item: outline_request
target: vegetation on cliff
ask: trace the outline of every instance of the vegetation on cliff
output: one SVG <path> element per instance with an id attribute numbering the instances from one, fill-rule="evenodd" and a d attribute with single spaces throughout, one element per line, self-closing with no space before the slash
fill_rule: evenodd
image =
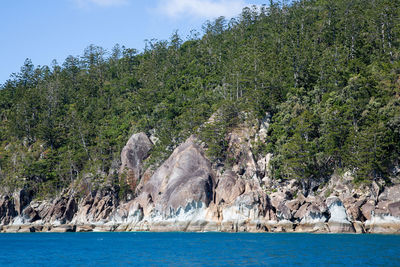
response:
<path id="1" fill-rule="evenodd" d="M 158 139 L 147 161 L 151 164 L 158 164 L 191 134 L 196 133 L 208 144 L 208 156 L 215 161 L 226 161 L 226 132 L 241 120 L 244 114 L 262 119 L 268 112 L 272 117 L 266 143 L 255 143 L 256 154 L 274 153 L 271 165 L 273 176 L 278 179 L 324 179 L 337 170 L 350 171 L 357 177 L 356 182 L 370 182 L 375 179 L 391 179 L 400 154 L 400 65 L 399 61 L 400 5 L 399 1 L 337 0 L 303 0 L 287 5 L 271 1 L 268 5 L 261 8 L 246 8 L 239 17 L 228 21 L 222 17 L 205 23 L 201 34 L 195 32 L 184 40 L 175 32 L 168 41 L 149 40 L 143 52 L 117 45 L 110 52 L 93 45 L 89 46 L 80 57 L 69 56 L 61 66 L 56 61 L 50 66 L 34 66 L 28 58 L 20 71 L 0 87 L 0 182 L 3 189 L 12 190 L 17 187 L 28 187 L 43 196 L 56 192 L 74 182 L 85 182 L 91 186 L 101 186 L 106 181 L 116 181 L 121 149 L 132 132 L 143 131 Z M 202 126 L 217 110 L 223 118 Z"/>

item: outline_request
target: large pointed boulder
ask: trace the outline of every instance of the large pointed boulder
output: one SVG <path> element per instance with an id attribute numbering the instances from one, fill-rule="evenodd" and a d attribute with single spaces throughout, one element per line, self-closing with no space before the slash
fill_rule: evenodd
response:
<path id="1" fill-rule="evenodd" d="M 163 219 L 175 217 L 183 213 L 187 213 L 192 210 L 207 208 L 213 198 L 214 177 L 209 160 L 204 155 L 202 150 L 196 143 L 195 137 L 190 137 L 186 142 L 177 147 L 170 157 L 162 164 L 144 186 L 141 194 L 137 199 L 151 199 L 150 203 L 154 203 L 155 209 L 154 213 L 162 215 Z"/>
<path id="2" fill-rule="evenodd" d="M 119 172 L 121 179 L 125 179 L 131 190 L 134 190 L 139 182 L 142 175 L 144 171 L 143 168 L 143 161 L 148 157 L 149 153 L 153 146 L 152 142 L 150 140 L 145 133 L 137 133 L 132 135 L 122 150 L 121 155 L 121 166 Z"/>

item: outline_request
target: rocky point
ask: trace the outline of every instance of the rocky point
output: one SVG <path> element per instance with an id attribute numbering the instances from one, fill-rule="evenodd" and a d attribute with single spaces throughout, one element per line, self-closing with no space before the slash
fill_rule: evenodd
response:
<path id="1" fill-rule="evenodd" d="M 252 141 L 264 138 L 267 121 L 263 121 L 260 126 L 249 124 L 242 125 L 231 132 L 227 138 L 229 156 L 234 160 L 229 164 L 214 164 L 205 156 L 206 148 L 196 136 L 192 136 L 176 148 L 167 160 L 154 170 L 150 167 L 146 169 L 144 163 L 154 145 L 145 133 L 133 134 L 122 151 L 119 172 L 119 179 L 126 182 L 132 191 L 132 198 L 122 200 L 113 186 L 87 191 L 83 196 L 72 187 L 62 192 L 58 197 L 48 200 L 35 200 L 31 192 L 23 189 L 13 193 L 0 196 L 0 228 L 2 232 L 34 232 L 142 231 L 219 231 L 234 232 L 238 231 L 261 232 L 319 232 L 342 233 L 400 233 L 400 184 L 385 185 L 375 180 L 371 186 L 354 186 L 352 174 L 333 175 L 326 184 L 309 187 L 296 180 L 276 181 L 269 174 L 268 168 L 272 153 L 256 159 L 252 151 Z"/>

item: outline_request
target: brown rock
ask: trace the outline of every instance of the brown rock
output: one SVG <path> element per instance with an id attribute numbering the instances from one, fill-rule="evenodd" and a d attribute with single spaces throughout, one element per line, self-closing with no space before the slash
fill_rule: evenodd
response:
<path id="1" fill-rule="evenodd" d="M 114 225 L 96 225 L 94 229 L 93 228 L 93 232 L 111 232 L 115 230 L 116 226 Z"/>
<path id="2" fill-rule="evenodd" d="M 371 218 L 371 214 L 374 210 L 375 209 L 375 205 L 370 202 L 369 202 L 365 203 L 365 204 L 361 206 L 361 211 L 364 217 L 368 220 L 372 219 Z"/>
<path id="3" fill-rule="evenodd" d="M 376 215 L 385 215 L 389 214 L 389 212 L 388 205 L 392 202 L 388 201 L 380 201 L 376 206 L 374 211 Z"/>
<path id="4" fill-rule="evenodd" d="M 152 202 L 163 211 L 169 212 L 170 208 L 175 210 L 179 207 L 185 207 L 188 203 L 193 201 L 198 202 L 203 202 L 207 207 L 213 199 L 214 176 L 212 171 L 210 162 L 205 158 L 201 149 L 196 143 L 193 136 L 174 150 L 172 154 L 157 170 L 154 174 L 144 186 L 141 195 L 147 196 L 149 195 Z"/>
<path id="5" fill-rule="evenodd" d="M 318 233 L 325 233 L 329 232 L 329 229 L 326 223 L 322 222 L 317 222 L 315 223 L 301 223 L 296 226 L 295 231 L 295 232 Z"/>
<path id="6" fill-rule="evenodd" d="M 15 211 L 15 207 L 13 202 L 11 198 L 8 196 L 3 196 L 1 197 L 0 198 L 0 224 L 6 225 L 10 223 L 15 216 L 17 216 L 17 212 Z"/>
<path id="7" fill-rule="evenodd" d="M 47 222 L 52 222 L 57 221 L 63 224 L 71 221 L 74 215 L 77 210 L 77 203 L 76 203 L 73 195 L 68 196 L 68 192 L 65 196 L 62 196 L 57 198 L 53 200 L 50 206 L 45 207 L 42 211 L 43 214 L 46 214 L 45 217 L 40 217 L 42 218 Z M 42 212 L 39 212 L 39 216 L 40 214 Z M 45 210 L 48 209 L 48 211 Z"/>
<path id="8" fill-rule="evenodd" d="M 264 157 L 262 158 L 257 161 L 257 165 L 260 176 L 261 177 L 263 177 L 262 180 L 267 187 L 270 187 L 272 184 L 272 180 L 270 176 L 269 169 L 269 164 L 273 156 L 273 154 L 269 153 Z"/>
<path id="9" fill-rule="evenodd" d="M 96 227 L 93 225 L 80 225 L 76 226 L 76 232 L 89 232 L 94 231 L 92 230 Z"/>
<path id="10" fill-rule="evenodd" d="M 30 233 L 35 232 L 36 228 L 35 230 L 35 227 L 28 225 L 22 225 L 18 231 L 18 233 Z"/>
<path id="11" fill-rule="evenodd" d="M 305 217 L 307 212 L 307 210 L 310 205 L 309 203 L 306 203 L 302 205 L 294 215 L 293 217 L 296 219 L 301 220 L 301 218 Z"/>
<path id="12" fill-rule="evenodd" d="M 329 221 L 327 224 L 330 232 L 333 233 L 354 233 L 355 231 L 355 230 L 352 223 L 348 222 L 343 222 Z"/>
<path id="13" fill-rule="evenodd" d="M 390 187 L 386 187 L 378 199 L 380 201 L 389 201 L 393 202 L 398 201 L 400 200 L 400 184 Z"/>
<path id="14" fill-rule="evenodd" d="M 128 224 L 121 224 L 113 231 L 118 232 L 123 232 L 130 231 L 129 227 L 131 226 Z"/>
<path id="15" fill-rule="evenodd" d="M 20 215 L 22 214 L 22 210 L 28 205 L 31 200 L 31 194 L 25 190 L 23 189 L 18 191 L 13 194 L 13 198 L 15 207 L 15 209 L 18 215 Z"/>
<path id="16" fill-rule="evenodd" d="M 237 176 L 234 172 L 230 171 L 226 171 L 219 179 L 215 191 L 215 203 L 219 205 L 224 203 L 229 204 L 233 202 L 236 198 L 245 192 L 245 184 L 244 180 L 238 177 Z"/>
<path id="17" fill-rule="evenodd" d="M 48 224 L 44 224 L 42 227 L 41 231 L 44 232 L 50 232 L 51 228 L 52 230 L 52 225 Z"/>
<path id="18" fill-rule="evenodd" d="M 21 228 L 21 226 L 19 225 L 4 225 L 2 231 L 6 233 L 17 233 Z"/>
<path id="19" fill-rule="evenodd" d="M 56 226 L 52 227 L 49 232 L 57 233 L 74 232 L 75 232 L 76 228 L 76 226 L 74 225 L 63 224 L 65 225 Z"/>
<path id="20" fill-rule="evenodd" d="M 28 207 L 24 209 L 23 213 L 22 213 L 24 217 L 28 219 L 28 222 L 32 222 L 36 221 L 40 219 L 40 217 L 38 213 L 35 209 L 32 208 L 32 206 L 28 206 Z"/>
<path id="21" fill-rule="evenodd" d="M 344 204 L 348 215 L 352 221 L 358 221 L 363 220 L 363 215 L 361 211 L 361 207 L 365 202 L 365 200 L 360 200 L 352 203 L 346 202 L 348 203 Z"/>
<path id="22" fill-rule="evenodd" d="M 46 201 L 44 201 L 40 203 L 35 203 L 39 205 L 35 208 L 34 208 L 37 212 L 40 218 L 44 219 L 44 221 L 47 216 L 48 218 L 49 213 L 52 211 L 53 203 Z M 31 205 L 33 208 L 32 204 L 31 202 Z M 49 218 L 51 216 L 50 214 Z M 48 219 L 47 221 L 49 221 Z"/>
<path id="23" fill-rule="evenodd" d="M 339 184 L 334 187 L 334 191 L 336 191 L 338 193 L 342 193 L 346 192 L 347 188 L 347 187 L 341 184 Z"/>
<path id="24" fill-rule="evenodd" d="M 281 202 L 278 207 L 276 213 L 278 219 L 281 220 L 291 220 L 292 217 L 290 209 L 287 206 L 284 202 Z"/>
<path id="25" fill-rule="evenodd" d="M 250 139 L 254 136 L 256 132 L 254 128 L 250 126 L 251 123 L 247 122 L 239 126 L 234 129 L 229 133 L 227 137 L 228 141 L 228 148 L 227 150 L 228 158 L 233 159 L 233 165 L 232 170 L 237 174 L 245 179 L 251 179 L 253 178 L 258 179 L 259 173 L 258 166 L 254 158 L 251 148 L 251 144 Z"/>
<path id="26" fill-rule="evenodd" d="M 313 212 L 317 212 L 324 213 L 328 211 L 328 209 L 327 205 L 324 200 L 320 197 L 307 197 L 307 202 L 311 203 L 311 207 Z"/>
<path id="27" fill-rule="evenodd" d="M 396 217 L 400 217 L 400 201 L 392 203 L 391 202 L 388 206 L 389 214 Z"/>
<path id="28" fill-rule="evenodd" d="M 270 208 L 272 207 L 268 205 L 268 207 L 265 211 L 265 220 L 270 221 L 277 221 L 277 218 L 275 212 Z"/>
<path id="29" fill-rule="evenodd" d="M 387 222 L 383 221 L 384 222 L 370 223 L 366 223 L 365 226 L 366 232 L 371 233 L 393 234 L 397 234 L 400 233 L 400 224 L 396 222 L 386 221 Z"/>
<path id="30" fill-rule="evenodd" d="M 136 186 L 135 194 L 138 195 L 142 192 L 144 185 L 149 181 L 151 177 L 154 173 L 155 172 L 151 169 L 153 168 L 148 168 L 143 174 L 141 178 L 137 187 Z"/>
<path id="31" fill-rule="evenodd" d="M 302 205 L 306 202 L 306 197 L 300 192 L 299 192 L 296 199 L 299 200 L 301 206 Z"/>
<path id="32" fill-rule="evenodd" d="M 133 191 L 135 189 L 141 177 L 143 171 L 142 167 L 143 160 L 147 158 L 148 154 L 151 149 L 153 145 L 150 140 L 145 133 L 138 133 L 133 135 L 132 135 L 125 146 L 122 150 L 121 155 L 121 165 L 119 173 L 122 178 L 123 175 L 126 181 Z"/>
<path id="33" fill-rule="evenodd" d="M 366 200 L 359 200 L 349 207 L 348 212 L 348 213 L 351 217 L 353 221 L 356 221 L 363 220 L 363 216 L 361 210 L 361 206 L 364 205 L 365 201 Z"/>
<path id="34" fill-rule="evenodd" d="M 341 206 L 342 202 L 341 201 L 338 197 L 334 196 L 330 196 L 332 197 L 328 197 L 325 202 L 328 207 L 332 206 L 331 205 L 340 203 Z"/>
<path id="35" fill-rule="evenodd" d="M 116 191 L 112 188 L 107 187 L 90 194 L 89 194 L 79 203 L 77 213 L 76 211 L 72 221 L 77 224 L 82 225 L 90 224 L 94 222 L 104 222 L 109 220 L 112 213 L 117 209 L 118 203 L 117 195 Z"/>
<path id="36" fill-rule="evenodd" d="M 66 207 L 63 216 L 63 221 L 70 222 L 75 214 L 77 210 L 77 204 L 74 197 L 70 197 L 66 205 Z"/>
<path id="37" fill-rule="evenodd" d="M 379 195 L 381 190 L 379 185 L 374 181 L 373 180 L 371 187 L 371 191 L 375 199 L 377 199 Z"/>
<path id="38" fill-rule="evenodd" d="M 361 233 L 365 233 L 365 229 L 364 224 L 360 221 L 354 221 L 353 223 L 353 227 L 356 233 L 361 234 Z"/>
<path id="39" fill-rule="evenodd" d="M 312 203 L 306 203 L 302 205 L 299 209 L 293 216 L 293 218 L 302 223 L 307 223 L 311 222 L 315 223 L 324 222 L 327 220 L 326 214 L 328 210 L 328 209 L 324 202 L 318 202 L 321 200 L 318 198 L 313 198 L 314 202 Z"/>
<path id="40" fill-rule="evenodd" d="M 316 214 L 321 213 L 323 213 L 327 211 L 327 210 L 326 206 L 320 205 L 313 203 L 308 207 L 308 211 Z"/>
<path id="41" fill-rule="evenodd" d="M 254 220 L 258 220 L 266 216 L 270 217 L 270 214 L 267 214 L 270 208 L 267 204 L 267 199 L 265 194 L 259 186 L 259 184 L 252 181 L 246 181 L 246 188 L 249 188 L 245 192 L 236 198 L 234 202 L 230 205 L 221 207 L 222 209 L 222 217 L 223 221 L 232 221 L 236 223 L 243 221 L 246 221 L 246 225 Z M 235 214 L 233 214 L 228 210 L 236 210 Z"/>
<path id="42" fill-rule="evenodd" d="M 286 206 L 293 212 L 298 210 L 300 208 L 301 204 L 300 200 L 296 199 L 294 200 L 288 201 L 286 202 Z"/>
<path id="43" fill-rule="evenodd" d="M 34 228 L 34 232 L 41 232 L 42 231 L 44 227 L 41 225 L 35 225 L 33 226 Z"/>
<path id="44" fill-rule="evenodd" d="M 278 191 L 280 192 L 276 192 L 269 195 L 271 205 L 276 209 L 278 209 L 279 205 L 284 201 L 286 196 L 285 193 Z"/>

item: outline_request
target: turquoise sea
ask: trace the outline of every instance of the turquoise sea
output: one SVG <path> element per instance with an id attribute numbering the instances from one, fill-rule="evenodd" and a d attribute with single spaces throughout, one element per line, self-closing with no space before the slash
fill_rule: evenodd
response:
<path id="1" fill-rule="evenodd" d="M 400 266 L 400 236 L 392 235 L 352 235 L 330 234 L 301 234 L 293 233 L 289 234 L 207 233 L 58 233 L 34 233 L 32 234 L 0 234 L 0 266 L 160 266 L 230 266 L 235 265 L 258 266 Z"/>

